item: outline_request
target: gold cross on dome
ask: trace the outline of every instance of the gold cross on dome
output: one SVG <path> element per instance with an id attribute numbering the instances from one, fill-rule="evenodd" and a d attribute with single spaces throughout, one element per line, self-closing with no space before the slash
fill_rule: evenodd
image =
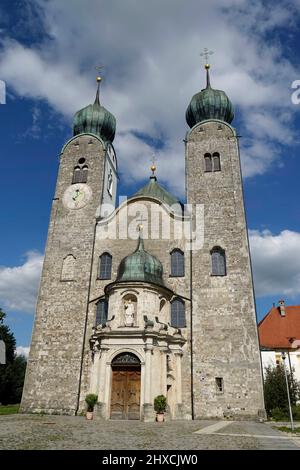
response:
<path id="1" fill-rule="evenodd" d="M 101 70 L 105 67 L 103 66 L 97 66 L 99 65 L 95 66 L 95 70 L 97 71 L 97 81 L 101 81 L 102 79 L 101 75 L 100 74 Z"/>
<path id="2" fill-rule="evenodd" d="M 138 226 L 139 230 L 143 229 L 143 222 L 147 222 L 147 218 L 144 218 L 143 215 L 140 215 L 140 218 L 136 219 L 136 222 L 140 222 L 140 224 Z"/>
<path id="3" fill-rule="evenodd" d="M 205 49 L 204 47 L 203 52 L 200 53 L 200 56 L 205 58 L 206 64 L 208 64 L 209 58 L 209 56 L 213 54 L 215 52 L 213 51 L 209 51 L 206 47 Z"/>
<path id="4" fill-rule="evenodd" d="M 150 160 L 152 164 L 150 168 L 152 172 L 152 174 L 153 176 L 156 170 L 156 164 L 155 164 L 157 160 L 157 158 L 155 154 L 153 153 Z"/>

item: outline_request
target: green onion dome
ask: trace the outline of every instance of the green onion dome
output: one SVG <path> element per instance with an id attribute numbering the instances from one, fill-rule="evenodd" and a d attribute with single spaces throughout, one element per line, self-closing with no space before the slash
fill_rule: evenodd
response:
<path id="1" fill-rule="evenodd" d="M 162 275 L 163 275 L 163 267 L 160 261 L 156 257 L 145 251 L 143 239 L 139 235 L 138 245 L 135 251 L 122 260 L 119 266 L 116 282 L 129 281 L 138 281 L 147 282 L 164 286 Z"/>
<path id="2" fill-rule="evenodd" d="M 101 77 L 97 77 L 98 85 L 95 102 L 76 112 L 73 122 L 73 136 L 83 133 L 92 133 L 97 135 L 105 142 L 113 142 L 115 136 L 116 124 L 116 119 L 107 109 L 100 105 L 99 94 L 99 88 Z"/>
<path id="3" fill-rule="evenodd" d="M 198 123 L 210 119 L 216 119 L 227 122 L 230 124 L 234 117 L 234 112 L 233 105 L 224 91 L 212 89 L 210 83 L 209 70 L 210 66 L 207 64 L 205 65 L 207 76 L 207 83 L 206 88 L 193 96 L 186 112 L 186 121 L 191 128 Z"/>

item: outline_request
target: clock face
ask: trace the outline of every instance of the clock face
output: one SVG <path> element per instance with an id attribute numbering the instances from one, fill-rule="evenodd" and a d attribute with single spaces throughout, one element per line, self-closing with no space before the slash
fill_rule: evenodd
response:
<path id="1" fill-rule="evenodd" d="M 89 201 L 92 195 L 92 191 L 90 187 L 86 184 L 82 183 L 76 183 L 78 184 L 73 184 L 67 188 L 63 196 L 63 205 L 69 209 L 79 209 L 85 206 Z"/>

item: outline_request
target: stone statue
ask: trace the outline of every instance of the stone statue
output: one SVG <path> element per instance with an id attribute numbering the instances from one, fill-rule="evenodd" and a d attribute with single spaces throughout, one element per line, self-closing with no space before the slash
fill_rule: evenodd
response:
<path id="1" fill-rule="evenodd" d="M 134 305 L 131 300 L 127 300 L 129 301 L 126 301 L 124 306 L 125 310 L 125 316 L 124 314 L 125 320 L 125 326 L 133 326 L 134 324 Z"/>

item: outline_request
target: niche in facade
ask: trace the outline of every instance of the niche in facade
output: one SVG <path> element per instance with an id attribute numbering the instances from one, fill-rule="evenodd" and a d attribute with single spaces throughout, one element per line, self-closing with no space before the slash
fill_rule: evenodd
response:
<path id="1" fill-rule="evenodd" d="M 123 322 L 124 326 L 131 327 L 135 325 L 136 325 L 137 311 L 137 299 L 135 295 L 131 294 L 127 294 L 123 297 L 122 301 L 123 307 Z"/>

